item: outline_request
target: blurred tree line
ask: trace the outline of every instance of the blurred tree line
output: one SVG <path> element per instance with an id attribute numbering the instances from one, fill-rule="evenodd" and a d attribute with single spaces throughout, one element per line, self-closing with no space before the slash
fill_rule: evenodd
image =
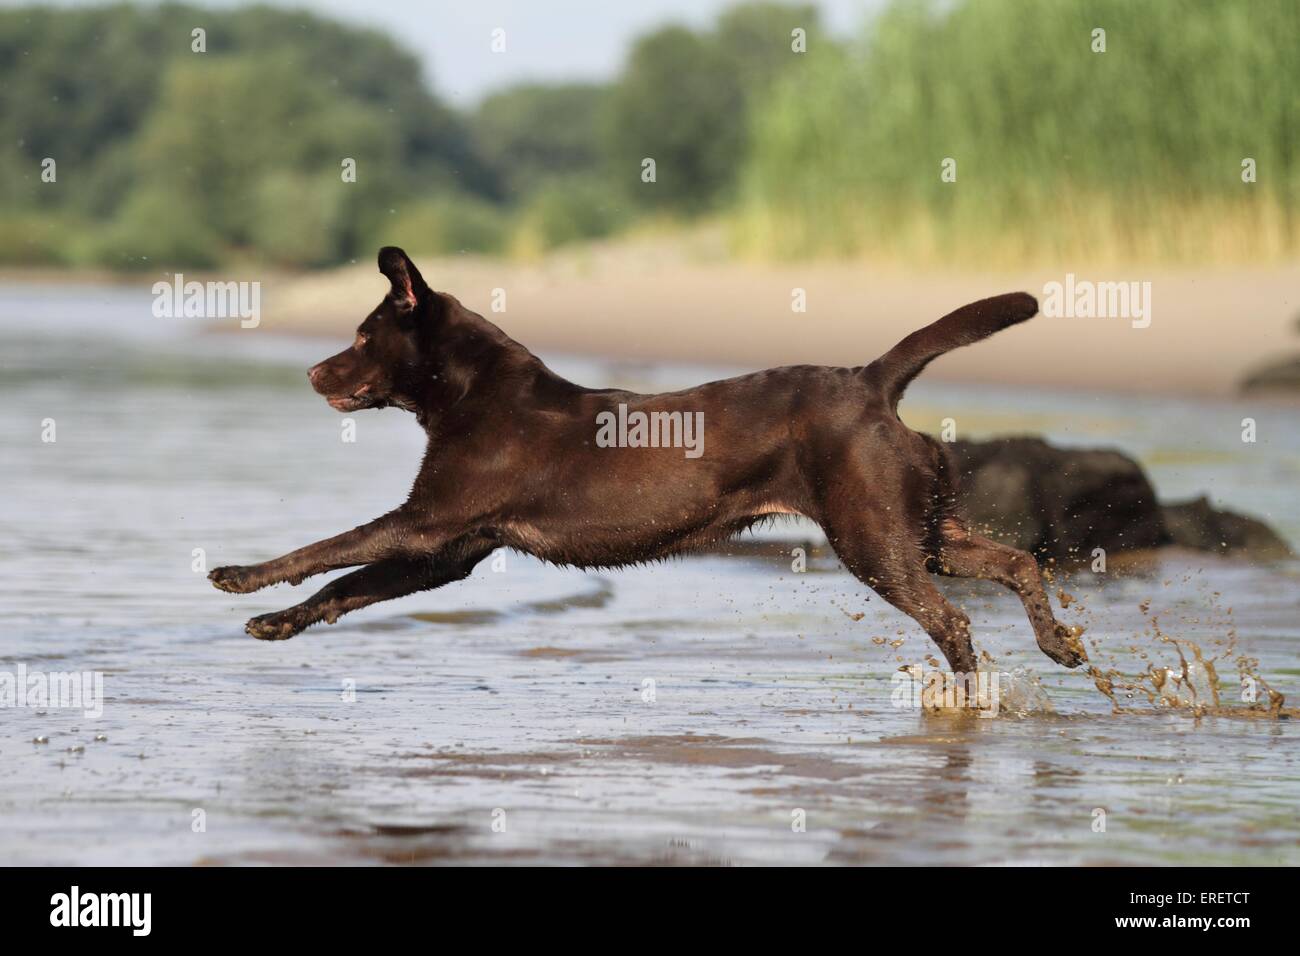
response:
<path id="1" fill-rule="evenodd" d="M 715 209 L 734 196 L 748 128 L 746 112 L 755 95 L 796 59 L 788 54 L 790 23 L 812 27 L 816 11 L 806 6 L 757 3 L 734 8 L 708 33 L 666 27 L 636 41 L 623 74 L 610 84 L 521 85 L 490 96 L 469 113 L 445 106 L 423 81 L 418 60 L 388 36 L 297 11 L 255 7 L 221 11 L 184 5 L 0 10 L 0 262 L 124 268 L 207 266 L 244 260 L 310 268 L 368 255 L 380 243 L 402 243 L 427 252 L 541 250 L 567 241 L 603 235 L 642 215 L 687 215 Z M 640 161 L 654 156 L 661 174 L 656 189 L 641 188 Z M 204 53 L 192 50 L 194 28 L 206 30 Z M 342 163 L 355 160 L 355 182 L 344 182 Z M 53 183 L 43 161 L 54 159 Z"/>
<path id="2" fill-rule="evenodd" d="M 423 80 L 417 59 L 387 35 L 295 11 L 255 7 L 221 11 L 183 5 L 0 9 L 0 263 L 164 269 L 246 262 L 313 268 L 369 255 L 376 246 L 394 242 L 422 252 L 528 253 L 605 235 L 648 219 L 720 218 L 732 225 L 738 247 L 771 257 L 890 254 L 916 259 L 1003 255 L 1016 263 L 1041 253 L 1214 259 L 1292 255 L 1300 244 L 1300 158 L 1296 89 L 1300 87 L 1300 5 L 1294 1 L 1120 0 L 893 0 L 850 42 L 827 37 L 811 4 L 750 2 L 730 8 L 705 30 L 666 25 L 635 40 L 619 75 L 605 84 L 525 84 L 497 92 L 466 112 L 445 106 Z M 640 179 L 645 157 L 657 162 L 653 188 Z M 206 53 L 193 52 L 191 30 L 206 29 Z M 791 49 L 794 29 L 806 34 L 807 54 Z M 343 182 L 343 160 L 355 160 L 356 182 Z"/>

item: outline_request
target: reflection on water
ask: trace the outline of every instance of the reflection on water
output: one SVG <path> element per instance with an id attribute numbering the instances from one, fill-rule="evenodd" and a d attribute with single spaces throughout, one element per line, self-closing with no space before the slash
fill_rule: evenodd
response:
<path id="1" fill-rule="evenodd" d="M 5 492 L 0 559 L 0 671 L 103 671 L 107 698 L 101 719 L 53 707 L 0 710 L 0 859 L 15 863 L 602 861 L 864 863 L 1300 863 L 1295 730 L 1290 720 L 1193 719 L 1132 692 L 1118 717 L 1085 674 L 1060 670 L 1037 651 L 1019 605 L 1007 592 L 972 582 L 943 583 L 974 620 L 978 643 L 1000 671 L 1036 674 L 1051 707 L 987 720 L 894 707 L 891 674 L 934 651 L 918 629 L 822 557 L 800 575 L 780 556 L 704 557 L 597 576 L 547 567 L 515 554 L 454 587 L 372 608 L 281 644 L 258 643 L 241 634 L 245 618 L 298 601 L 312 584 L 239 597 L 213 591 L 192 565 L 201 548 L 207 565 L 263 559 L 372 518 L 403 498 L 420 457 L 423 436 L 397 411 L 358 413 L 356 443 L 341 441 L 340 419 L 306 387 L 304 368 L 339 345 L 276 339 L 254 330 L 216 336 L 150 315 L 148 294 L 133 290 L 9 289 L 0 294 L 0 476 Z M 1031 417 L 1054 440 L 1112 444 L 1146 457 L 1160 491 L 1172 496 L 1209 492 L 1222 504 L 1267 516 L 1295 542 L 1296 431 L 1282 408 L 1254 407 L 1262 442 L 1244 451 L 1223 439 L 1223 425 L 1246 414 L 1239 405 L 957 388 L 918 382 L 911 404 L 914 421 L 955 401 L 994 431 Z M 1259 567 L 1173 553 L 1125 575 L 1079 575 L 1061 583 L 1076 599 L 1060 616 L 1081 625 L 1097 666 L 1132 675 L 1180 663 L 1166 636 L 1258 661 L 1257 674 L 1297 701 L 1297 564 Z M 620 369 L 616 384 L 677 387 L 701 374 L 692 369 Z M 615 382 L 608 367 L 559 362 L 560 370 L 597 384 Z M 1218 664 L 1224 702 L 1240 704 L 1235 665 Z M 56 422 L 57 442 L 40 441 L 44 419 Z"/>

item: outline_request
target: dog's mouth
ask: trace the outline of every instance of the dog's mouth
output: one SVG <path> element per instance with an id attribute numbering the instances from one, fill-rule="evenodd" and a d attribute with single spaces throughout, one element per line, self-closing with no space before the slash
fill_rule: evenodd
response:
<path id="1" fill-rule="evenodd" d="M 349 412 L 369 408 L 381 407 L 385 402 L 371 394 L 371 385 L 367 383 L 348 395 L 327 397 L 327 403 L 336 410 L 343 412 Z"/>

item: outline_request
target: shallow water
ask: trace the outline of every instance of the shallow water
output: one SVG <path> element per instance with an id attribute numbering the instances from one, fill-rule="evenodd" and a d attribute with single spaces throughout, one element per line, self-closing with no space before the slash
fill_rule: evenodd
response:
<path id="1" fill-rule="evenodd" d="M 1018 685 L 1029 712 L 984 719 L 895 707 L 893 673 L 934 653 L 917 627 L 870 594 L 817 547 L 803 574 L 772 544 L 769 556 L 707 556 L 602 575 L 550 568 L 511 552 L 458 585 L 368 609 L 283 643 L 259 643 L 241 633 L 245 618 L 302 600 L 319 582 L 241 597 L 216 592 L 193 566 L 193 549 L 205 549 L 204 567 L 261 560 L 375 517 L 403 498 L 423 447 L 412 420 L 396 410 L 355 414 L 356 442 L 341 441 L 341 419 L 307 388 L 305 366 L 343 344 L 277 339 L 256 329 L 205 335 L 190 321 L 153 319 L 145 289 L 0 290 L 0 479 L 5 490 L 0 558 L 0 672 L 102 671 L 103 716 L 52 707 L 0 708 L 0 861 L 7 863 L 543 862 L 1300 864 L 1300 769 L 1294 720 L 1247 719 L 1232 658 L 1249 655 L 1263 680 L 1299 701 L 1297 562 L 1262 567 L 1176 552 L 1125 572 L 1081 573 L 1060 584 L 1076 599 L 1060 618 L 1087 625 L 1087 647 L 1098 665 L 1131 673 L 1179 662 L 1157 631 L 1218 654 L 1223 698 L 1238 716 L 1197 716 L 1134 696 L 1118 716 L 1086 676 L 1056 667 L 1037 651 L 1018 603 L 1001 589 L 960 582 L 943 585 L 974 619 L 977 643 L 1004 673 L 1028 667 L 1042 685 Z M 958 408 L 969 432 L 1035 431 L 1061 442 L 1114 445 L 1141 457 L 1166 498 L 1209 492 L 1216 503 L 1264 516 L 1296 543 L 1300 439 L 1287 406 L 958 387 L 918 382 L 904 412 L 921 424 Z M 706 371 L 557 360 L 557 369 L 593 383 L 677 388 Z M 791 523 L 767 536 L 819 541 L 816 529 Z M 1244 447 L 1238 433 L 1242 417 L 1256 417 L 1261 441 Z M 55 419 L 57 442 L 40 441 L 45 418 Z"/>

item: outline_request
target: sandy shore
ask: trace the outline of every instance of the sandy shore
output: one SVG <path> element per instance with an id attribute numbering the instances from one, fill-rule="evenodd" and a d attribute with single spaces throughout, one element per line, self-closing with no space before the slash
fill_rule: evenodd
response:
<path id="1" fill-rule="evenodd" d="M 1230 393 L 1245 373 L 1265 361 L 1300 350 L 1293 319 L 1300 310 L 1300 264 L 1220 270 L 1089 269 L 1076 266 L 999 274 L 910 272 L 837 263 L 771 265 L 731 261 L 706 249 L 675 243 L 642 242 L 570 252 L 531 263 L 472 257 L 414 257 L 432 287 L 450 292 L 536 351 L 725 363 L 758 367 L 793 363 L 860 364 L 874 358 L 908 332 L 973 299 L 1020 288 L 1042 296 L 1046 282 L 1062 282 L 1071 270 L 1079 280 L 1150 282 L 1150 325 L 1138 329 L 1129 318 L 1040 317 L 1029 325 L 941 359 L 927 374 L 940 379 L 1091 388 L 1208 393 Z M 264 322 L 269 329 L 345 336 L 384 292 L 384 281 L 370 262 L 277 284 L 265 298 Z M 806 290 L 807 312 L 792 310 L 795 289 Z M 496 289 L 504 290 L 505 311 L 492 310 Z"/>

